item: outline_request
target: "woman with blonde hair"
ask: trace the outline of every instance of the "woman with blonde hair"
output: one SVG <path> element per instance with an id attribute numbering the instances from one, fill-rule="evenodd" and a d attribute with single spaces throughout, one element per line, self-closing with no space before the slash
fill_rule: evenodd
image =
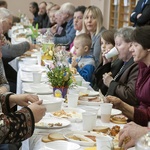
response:
<path id="1" fill-rule="evenodd" d="M 86 10 L 83 17 L 83 32 L 90 34 L 90 35 L 92 39 L 91 54 L 93 54 L 93 55 L 95 59 L 96 66 L 98 66 L 99 62 L 100 62 L 100 58 L 99 57 L 101 53 L 100 39 L 102 32 L 106 29 L 103 26 L 103 16 L 101 11 L 98 7 L 94 6 L 89 6 Z"/>

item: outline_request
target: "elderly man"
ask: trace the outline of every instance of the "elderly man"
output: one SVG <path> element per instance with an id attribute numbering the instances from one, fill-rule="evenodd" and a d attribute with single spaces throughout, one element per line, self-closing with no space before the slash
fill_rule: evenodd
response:
<path id="1" fill-rule="evenodd" d="M 39 14 L 38 12 L 39 16 L 39 28 L 47 28 L 51 25 L 50 24 L 49 18 L 46 12 L 46 8 L 47 4 L 46 2 L 41 2 L 39 5 Z"/>
<path id="2" fill-rule="evenodd" d="M 66 34 L 65 35 L 60 37 L 54 36 L 54 43 L 56 44 L 60 44 L 67 45 L 69 46 L 72 42 L 73 41 L 75 36 L 75 32 L 76 32 L 73 26 L 73 17 L 75 9 L 74 5 L 68 2 L 69 3 L 65 3 L 61 6 L 60 10 L 62 17 L 62 18 L 66 23 L 67 21 L 67 24 L 65 30 Z"/>
<path id="3" fill-rule="evenodd" d="M 2 47 L 2 51 L 4 67 L 6 75 L 6 77 L 10 85 L 10 91 L 15 93 L 16 91 L 16 84 L 17 76 L 17 72 L 11 68 L 11 66 L 7 63 L 16 57 L 21 55 L 25 52 L 30 49 L 33 49 L 35 47 L 34 45 L 29 43 L 30 42 L 21 42 L 23 43 L 12 45 L 8 44 L 4 44 Z M 11 30 L 12 22 L 12 16 L 9 10 L 5 8 L 0 8 L 0 20 L 2 20 L 2 24 L 3 34 L 7 33 L 10 28 Z"/>

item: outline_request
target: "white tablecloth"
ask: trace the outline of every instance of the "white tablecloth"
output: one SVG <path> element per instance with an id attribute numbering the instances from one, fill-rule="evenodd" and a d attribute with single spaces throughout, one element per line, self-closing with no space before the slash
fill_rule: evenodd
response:
<path id="1" fill-rule="evenodd" d="M 35 128 L 35 130 L 33 136 L 27 140 L 23 142 L 22 149 L 23 150 L 38 150 L 43 147 L 44 143 L 42 142 L 41 141 L 41 137 L 46 136 L 50 133 L 55 132 L 62 132 L 66 131 L 71 130 L 75 131 L 76 130 L 82 131 L 82 122 L 78 123 L 80 122 L 76 123 L 74 123 L 76 122 L 72 123 L 68 126 L 64 128 L 60 129 L 41 129 Z M 21 67 L 23 65 L 22 62 L 19 62 L 19 69 L 17 79 L 17 94 L 23 93 L 22 88 L 23 88 L 22 85 L 23 85 L 21 80 L 21 76 L 20 76 L 22 72 Z M 98 118 L 96 124 L 98 126 L 107 126 L 111 127 L 115 125 L 114 123 L 102 123 L 99 117 Z M 80 108 L 81 108 L 85 107 L 82 105 L 77 106 Z M 80 146 L 82 147 L 78 150 L 84 150 L 84 147 Z M 30 84 L 28 83 L 26 82 L 26 84 Z M 123 125 L 120 126 L 123 127 Z"/>

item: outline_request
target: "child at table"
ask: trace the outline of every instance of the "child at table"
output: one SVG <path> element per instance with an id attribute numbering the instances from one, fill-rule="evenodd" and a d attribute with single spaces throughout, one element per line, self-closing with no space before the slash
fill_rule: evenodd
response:
<path id="1" fill-rule="evenodd" d="M 90 50 L 92 42 L 91 38 L 88 34 L 84 33 L 82 34 L 81 34 L 75 37 L 74 41 L 74 45 L 76 54 L 76 58 L 73 57 L 72 60 L 71 65 L 72 63 L 72 67 L 75 67 L 79 73 L 84 79 L 86 81 L 92 82 L 91 81 L 91 80 L 93 73 L 95 69 L 95 62 L 94 57 L 90 54 Z"/>

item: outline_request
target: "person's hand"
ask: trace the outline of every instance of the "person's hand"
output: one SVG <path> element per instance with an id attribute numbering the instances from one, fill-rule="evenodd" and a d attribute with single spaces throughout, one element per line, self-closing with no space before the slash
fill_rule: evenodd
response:
<path id="1" fill-rule="evenodd" d="M 27 106 L 32 103 L 38 102 L 39 100 L 38 96 L 37 95 L 25 94 L 14 94 L 16 95 L 11 95 L 9 98 L 10 104 L 16 104 L 20 106 Z"/>
<path id="2" fill-rule="evenodd" d="M 113 79 L 113 78 L 110 73 L 106 73 L 104 74 L 103 75 L 103 82 L 108 88 L 110 84 Z"/>
<path id="3" fill-rule="evenodd" d="M 148 132 L 148 129 L 145 127 L 143 127 L 134 123 L 135 122 L 129 122 L 131 123 L 126 124 L 122 130 L 120 131 L 119 136 L 119 147 L 120 145 L 122 147 L 126 150 L 131 147 L 135 145 L 136 141 L 142 136 Z"/>
<path id="4" fill-rule="evenodd" d="M 40 101 L 33 103 L 28 106 L 31 110 L 32 112 L 34 117 L 35 123 L 41 120 L 42 118 L 45 114 L 46 110 L 45 106 L 41 105 L 43 103 Z"/>
<path id="5" fill-rule="evenodd" d="M 109 52 L 111 50 L 108 50 L 102 53 L 103 65 L 104 65 L 112 61 L 112 58 L 108 59 L 105 57 L 105 54 Z"/>
<path id="6" fill-rule="evenodd" d="M 32 50 L 36 48 L 36 45 L 35 44 L 29 43 L 30 45 L 30 49 L 28 50 Z"/>
<path id="7" fill-rule="evenodd" d="M 112 103 L 114 108 L 116 108 L 120 109 L 121 106 L 123 102 L 122 100 L 114 96 L 112 96 L 108 95 L 105 100 L 105 102 L 110 103 Z"/>
<path id="8" fill-rule="evenodd" d="M 141 17 L 142 14 L 141 13 L 137 15 L 137 20 L 140 16 Z"/>
<path id="9" fill-rule="evenodd" d="M 71 62 L 72 67 L 75 67 L 76 68 L 78 64 L 75 58 L 73 56 L 72 60 L 72 64 Z"/>

